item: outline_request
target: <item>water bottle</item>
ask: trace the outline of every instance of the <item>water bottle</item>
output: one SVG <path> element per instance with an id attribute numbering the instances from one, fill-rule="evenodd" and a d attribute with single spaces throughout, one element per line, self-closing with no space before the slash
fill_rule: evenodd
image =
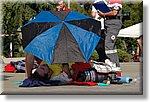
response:
<path id="1" fill-rule="evenodd" d="M 132 79 L 131 77 L 123 76 L 118 76 L 117 78 L 119 79 L 118 82 L 123 83 L 129 83 L 133 80 Z"/>

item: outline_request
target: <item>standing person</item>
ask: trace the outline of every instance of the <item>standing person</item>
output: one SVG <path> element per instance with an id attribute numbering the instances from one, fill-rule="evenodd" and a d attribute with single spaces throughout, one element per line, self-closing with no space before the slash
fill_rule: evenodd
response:
<path id="1" fill-rule="evenodd" d="M 142 61 L 143 53 L 143 35 L 141 35 L 137 40 L 137 46 L 136 57 L 135 61 L 137 62 L 138 61 Z"/>
<path id="2" fill-rule="evenodd" d="M 62 0 L 58 0 L 57 2 L 56 11 L 67 11 L 71 9 L 69 8 L 68 8 L 65 6 L 65 2 Z"/>
<path id="3" fill-rule="evenodd" d="M 25 60 L 26 58 L 26 64 L 25 62 L 26 70 L 26 76 L 27 80 L 29 78 L 31 78 L 32 72 L 34 61 L 34 60 L 38 60 L 38 62 L 42 62 L 43 61 L 39 59 L 32 55 L 33 54 L 26 53 Z M 57 3 L 56 10 L 59 11 L 64 11 L 71 10 L 69 8 L 65 7 L 65 4 L 63 0 L 58 0 Z M 67 73 L 69 78 L 71 77 L 71 74 L 69 70 L 69 64 L 67 63 L 63 63 L 62 66 L 62 71 L 66 72 Z"/>
<path id="4" fill-rule="evenodd" d="M 122 7 L 121 0 L 109 0 L 108 5 L 108 6 L 111 10 L 112 11 L 105 13 L 100 12 L 102 11 L 97 10 L 97 12 L 99 16 L 104 18 L 105 19 L 104 23 L 106 31 L 105 40 L 105 50 L 106 54 L 109 59 L 106 59 L 105 62 L 108 63 L 113 66 L 115 63 L 116 65 L 116 67 L 120 67 L 119 63 L 119 59 L 117 54 L 117 50 L 115 48 L 115 44 L 117 36 L 122 26 Z M 110 61 L 112 62 L 114 63 L 110 63 Z"/>

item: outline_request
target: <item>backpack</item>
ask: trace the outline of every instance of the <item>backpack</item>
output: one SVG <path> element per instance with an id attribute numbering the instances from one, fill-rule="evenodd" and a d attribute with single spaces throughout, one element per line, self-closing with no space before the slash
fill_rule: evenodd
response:
<path id="1" fill-rule="evenodd" d="M 98 73 L 97 72 L 94 68 L 90 69 L 81 71 L 80 70 L 77 77 L 77 81 L 80 82 L 103 82 L 103 81 L 108 79 L 108 74 L 104 74 Z"/>
<path id="2" fill-rule="evenodd" d="M 79 72 L 84 70 L 91 69 L 91 65 L 89 63 L 79 62 L 74 63 L 76 64 L 72 64 L 72 66 L 71 66 L 73 71 L 73 75 L 72 76 L 73 80 L 76 80 L 77 76 Z"/>
<path id="3" fill-rule="evenodd" d="M 12 73 L 16 72 L 16 68 L 12 65 L 11 64 L 7 64 L 5 67 L 4 73 L 5 72 L 14 72 Z"/>

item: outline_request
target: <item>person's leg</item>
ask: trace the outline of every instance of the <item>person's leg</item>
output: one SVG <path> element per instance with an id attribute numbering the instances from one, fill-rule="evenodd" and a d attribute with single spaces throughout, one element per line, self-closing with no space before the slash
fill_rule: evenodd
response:
<path id="1" fill-rule="evenodd" d="M 138 42 L 137 46 L 138 45 L 136 54 L 137 60 L 135 61 L 142 61 L 143 53 L 143 36 L 140 36 L 137 40 L 137 44 Z"/>
<path id="2" fill-rule="evenodd" d="M 117 67 L 120 67 L 118 54 L 117 53 L 113 53 L 111 54 L 107 54 L 108 58 L 109 57 L 111 62 L 115 63 Z"/>
<path id="3" fill-rule="evenodd" d="M 139 40 L 138 38 L 137 40 L 139 47 L 139 54 L 140 56 L 143 52 L 143 36 L 140 36 Z"/>
<path id="4" fill-rule="evenodd" d="M 26 77 L 27 79 L 31 77 L 33 65 L 34 65 L 34 56 L 28 53 L 26 53 L 26 60 L 25 64 L 26 68 Z"/>
<path id="5" fill-rule="evenodd" d="M 98 61 L 101 62 L 105 62 L 106 59 L 109 59 L 106 54 L 105 51 L 105 31 L 103 29 L 101 33 L 101 38 L 96 47 L 96 50 L 99 56 L 99 57 Z"/>
<path id="6" fill-rule="evenodd" d="M 120 22 L 122 21 L 116 20 L 109 20 L 105 22 L 107 33 L 105 39 L 105 49 L 106 53 L 109 58 L 111 62 L 116 63 L 116 66 L 119 67 L 120 66 L 119 63 L 119 58 L 117 52 L 116 48 L 115 50 L 115 45 L 117 38 L 117 36 L 121 28 L 122 23 Z"/>
<path id="7" fill-rule="evenodd" d="M 141 45 L 137 44 L 136 56 L 140 56 L 140 46 Z M 138 41 L 138 40 L 137 39 L 137 41 Z"/>

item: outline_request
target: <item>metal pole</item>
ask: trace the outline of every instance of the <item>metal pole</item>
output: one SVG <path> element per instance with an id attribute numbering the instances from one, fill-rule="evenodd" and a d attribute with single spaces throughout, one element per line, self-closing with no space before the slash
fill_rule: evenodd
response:
<path id="1" fill-rule="evenodd" d="M 13 32 L 12 39 L 12 59 L 14 56 L 14 34 Z"/>
<path id="2" fill-rule="evenodd" d="M 68 0 L 68 8 L 70 8 L 70 0 Z"/>
<path id="3" fill-rule="evenodd" d="M 12 42 L 10 42 L 10 51 L 9 56 L 11 59 L 13 55 L 12 52 Z"/>

